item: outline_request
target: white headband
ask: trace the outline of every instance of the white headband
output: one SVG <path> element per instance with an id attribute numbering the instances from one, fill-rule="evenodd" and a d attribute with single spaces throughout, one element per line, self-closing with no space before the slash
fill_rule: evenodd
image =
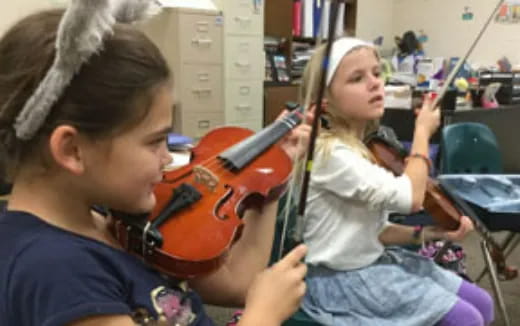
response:
<path id="1" fill-rule="evenodd" d="M 28 100 L 22 110 L 18 115 L 14 124 L 17 139 L 30 140 L 42 126 L 52 107 L 60 97 L 75 75 L 84 63 L 88 61 L 91 56 L 102 49 L 104 36 L 113 33 L 113 27 L 116 22 L 129 23 L 139 20 L 159 12 L 161 6 L 154 0 L 71 0 L 69 5 L 59 25 L 56 43 L 56 54 L 54 62 L 34 93 Z"/>
<path id="2" fill-rule="evenodd" d="M 364 46 L 374 48 L 374 45 L 359 39 L 347 37 L 343 37 L 334 41 L 329 59 L 329 67 L 327 73 L 326 83 L 328 87 L 329 86 L 336 71 L 343 57 L 353 49 L 357 47 Z"/>

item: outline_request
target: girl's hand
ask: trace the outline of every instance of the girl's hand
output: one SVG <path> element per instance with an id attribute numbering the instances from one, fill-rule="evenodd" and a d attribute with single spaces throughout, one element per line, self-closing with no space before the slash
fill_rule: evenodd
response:
<path id="1" fill-rule="evenodd" d="M 460 224 L 458 229 L 454 231 L 448 231 L 444 233 L 444 238 L 451 241 L 459 241 L 463 239 L 469 232 L 473 231 L 474 227 L 473 223 L 470 218 L 466 216 L 462 216 L 460 219 Z"/>
<path id="2" fill-rule="evenodd" d="M 285 320 L 289 318 L 299 307 L 302 299 L 305 293 L 306 287 L 304 280 L 307 270 L 306 265 L 301 262 L 307 251 L 306 245 L 299 245 L 290 252 L 280 261 L 258 275 L 249 290 L 247 295 L 245 311 L 240 324 L 248 325 L 251 324 L 274 325 L 279 325 Z"/>
<path id="3" fill-rule="evenodd" d="M 305 123 L 300 124 L 299 126 L 294 129 L 280 141 L 280 145 L 282 148 L 293 161 L 295 161 L 302 158 L 306 152 L 308 147 L 310 137 L 311 129 L 311 125 L 314 118 L 314 114 L 313 110 L 309 110 L 306 115 L 305 119 Z M 280 114 L 279 119 L 288 114 L 287 109 Z"/>
<path id="4" fill-rule="evenodd" d="M 436 227 L 432 227 L 429 231 L 431 232 L 430 236 L 426 237 L 432 239 L 430 240 L 439 239 L 439 238 L 455 242 L 463 240 L 469 232 L 473 231 L 474 227 L 473 223 L 469 217 L 465 216 L 461 216 L 460 220 L 460 224 L 458 229 L 454 231 L 447 231 Z"/>
<path id="5" fill-rule="evenodd" d="M 415 123 L 415 128 L 421 128 L 426 131 L 429 137 L 433 135 L 438 128 L 440 124 L 440 111 L 439 107 L 432 108 L 433 101 L 435 96 L 431 92 L 424 98 L 423 104 L 421 108 L 417 113 L 417 117 Z"/>

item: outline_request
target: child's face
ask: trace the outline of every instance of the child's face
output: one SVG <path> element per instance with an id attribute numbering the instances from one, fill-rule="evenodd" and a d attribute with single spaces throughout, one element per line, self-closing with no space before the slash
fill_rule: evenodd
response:
<path id="1" fill-rule="evenodd" d="M 156 94 L 148 114 L 137 126 L 107 141 L 107 147 L 91 151 L 87 172 L 92 185 L 91 189 L 99 191 L 95 196 L 97 200 L 113 209 L 134 213 L 148 212 L 154 207 L 156 200 L 153 192 L 154 188 L 162 179 L 162 168 L 172 160 L 167 148 L 166 143 L 167 134 L 171 129 L 173 100 L 171 93 L 171 87 L 161 87 Z"/>
<path id="2" fill-rule="evenodd" d="M 384 91 L 383 82 L 380 76 L 380 63 L 375 54 L 374 50 L 369 48 L 360 48 L 343 57 L 337 69 L 330 85 L 331 100 L 334 105 L 339 111 L 338 113 L 349 120 L 360 121 L 364 122 L 380 118 L 384 112 Z"/>

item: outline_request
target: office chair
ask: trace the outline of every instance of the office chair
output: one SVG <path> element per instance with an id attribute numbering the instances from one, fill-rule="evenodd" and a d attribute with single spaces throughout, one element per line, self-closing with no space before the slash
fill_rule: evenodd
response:
<path id="1" fill-rule="evenodd" d="M 501 155 L 495 134 L 484 124 L 468 122 L 449 125 L 443 128 L 440 145 L 440 174 L 503 174 Z M 475 212 L 483 224 L 491 231 L 510 231 L 509 235 L 501 246 L 502 251 L 506 259 L 518 243 L 518 235 L 520 231 L 520 218 L 512 218 L 516 214 L 498 214 L 490 213 L 475 205 L 468 203 Z M 477 279 L 477 283 L 490 270 L 490 280 L 504 320 L 506 325 L 510 325 L 509 316 L 507 312 L 493 262 L 486 241 L 482 238 L 481 246 L 486 266 Z"/>

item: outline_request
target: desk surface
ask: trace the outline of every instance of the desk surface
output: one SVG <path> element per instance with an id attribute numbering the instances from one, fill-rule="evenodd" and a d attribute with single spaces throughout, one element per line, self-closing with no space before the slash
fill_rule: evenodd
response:
<path id="1" fill-rule="evenodd" d="M 504 174 L 447 174 L 438 176 L 441 181 L 446 182 L 453 187 L 458 196 L 476 205 L 494 213 L 512 213 L 516 214 L 520 213 L 520 175 Z"/>

